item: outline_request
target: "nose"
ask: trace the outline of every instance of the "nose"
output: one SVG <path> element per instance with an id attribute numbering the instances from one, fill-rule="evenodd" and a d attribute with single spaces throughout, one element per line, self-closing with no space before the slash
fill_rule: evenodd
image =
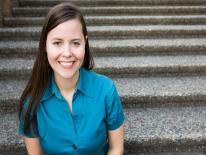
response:
<path id="1" fill-rule="evenodd" d="M 64 57 L 68 57 L 72 56 L 71 46 L 68 45 L 70 44 L 66 44 L 64 47 L 63 51 L 63 55 Z"/>

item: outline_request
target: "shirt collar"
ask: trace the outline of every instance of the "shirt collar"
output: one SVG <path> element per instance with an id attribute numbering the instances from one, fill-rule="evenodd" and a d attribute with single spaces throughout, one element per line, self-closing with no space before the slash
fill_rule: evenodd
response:
<path id="1" fill-rule="evenodd" d="M 76 89 L 83 93 L 85 95 L 89 97 L 93 97 L 92 98 L 94 97 L 94 93 L 92 93 L 91 86 L 92 83 L 94 82 L 91 76 L 90 75 L 89 71 L 82 67 L 81 67 L 79 71 L 80 71 L 79 78 L 78 80 Z"/>
<path id="2" fill-rule="evenodd" d="M 42 101 L 47 100 L 49 98 L 54 94 L 59 98 L 62 99 L 62 96 L 56 84 L 54 76 L 54 72 L 52 71 L 50 75 L 50 79 L 48 85 L 45 90 L 42 96 L 41 102 Z"/>
<path id="3" fill-rule="evenodd" d="M 88 71 L 82 67 L 79 70 L 79 77 L 75 91 L 76 93 L 77 89 L 79 91 L 85 95 L 89 97 L 94 97 L 94 95 L 90 89 L 90 85 L 92 84 L 92 79 L 89 75 L 89 71 Z M 54 77 L 54 72 L 52 71 L 50 76 L 50 80 L 49 83 L 46 88 L 42 96 L 41 102 L 42 101 L 47 99 L 54 94 L 59 98 L 62 99 L 62 96 L 56 84 Z"/>

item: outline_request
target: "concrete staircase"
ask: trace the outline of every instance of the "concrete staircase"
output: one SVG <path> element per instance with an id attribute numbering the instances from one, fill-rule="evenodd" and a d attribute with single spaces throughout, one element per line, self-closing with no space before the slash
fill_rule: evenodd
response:
<path id="1" fill-rule="evenodd" d="M 81 8 L 85 16 L 88 27 L 91 49 L 95 57 L 95 71 L 110 76 L 115 82 L 120 94 L 124 106 L 124 110 L 126 118 L 125 125 L 125 155 L 202 155 L 206 154 L 206 0 L 71 0 Z M 4 17 L 4 27 L 0 29 L 0 131 L 0 154 L 4 155 L 17 154 L 25 154 L 25 147 L 23 142 L 17 134 L 18 123 L 17 112 L 17 102 L 31 71 L 37 49 L 39 37 L 43 20 L 46 13 L 50 7 L 61 1 L 58 0 L 19 0 L 19 6 L 12 9 L 14 15 L 10 17 Z"/>

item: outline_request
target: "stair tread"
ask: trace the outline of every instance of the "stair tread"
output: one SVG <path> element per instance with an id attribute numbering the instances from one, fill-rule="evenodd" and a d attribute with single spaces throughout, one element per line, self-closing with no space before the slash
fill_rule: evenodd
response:
<path id="1" fill-rule="evenodd" d="M 197 54 L 201 54 L 205 53 L 206 45 L 205 38 L 201 37 L 201 38 L 166 38 L 144 39 L 116 39 L 90 40 L 90 48 L 94 55 L 97 56 L 117 56 L 122 55 L 126 56 L 149 55 L 164 55 L 168 54 L 168 55 Z M 38 41 L 33 41 L 29 40 L 31 41 L 1 41 L 0 44 L 0 54 L 4 57 L 30 57 L 35 55 L 38 49 Z"/>
<path id="2" fill-rule="evenodd" d="M 170 16 L 162 15 L 143 16 L 139 15 L 133 16 L 135 15 L 128 16 L 124 16 L 121 15 L 117 16 L 85 16 L 85 18 L 87 25 L 139 25 L 152 24 L 157 25 L 161 24 L 170 25 L 178 25 L 182 24 L 189 25 L 193 25 L 206 24 L 206 15 L 174 15 Z M 44 17 L 6 17 L 5 16 L 4 21 L 5 26 L 12 26 L 12 27 L 20 25 L 21 26 L 33 26 L 42 25 L 43 21 L 44 21 Z"/>
<path id="3" fill-rule="evenodd" d="M 120 31 L 148 31 L 157 30 L 161 31 L 168 30 L 206 30 L 206 26 L 204 25 L 142 25 L 130 26 L 122 25 L 116 26 L 118 25 L 115 25 L 111 26 L 87 26 L 88 32 L 99 32 L 103 31 L 104 32 L 109 31 L 107 32 Z M 0 28 L 0 33 L 13 32 L 22 32 L 27 33 L 36 32 L 40 33 L 42 28 L 37 26 L 38 27 L 6 27 Z"/>
<path id="4" fill-rule="evenodd" d="M 142 146 L 159 145 L 165 145 L 176 144 L 181 145 L 187 143 L 196 144 L 200 143 L 206 139 L 205 130 L 206 124 L 205 120 L 206 116 L 206 106 L 200 106 L 198 107 L 179 107 L 177 108 L 173 107 L 167 108 L 169 107 L 159 108 L 136 108 L 130 109 L 124 108 L 125 118 L 125 140 L 127 144 L 133 144 L 133 147 L 136 147 L 136 145 Z M 14 113 L 4 114 L 0 114 L 0 126 L 1 130 L 0 139 L 0 145 L 16 145 L 14 144 L 23 145 L 23 140 L 17 135 L 18 125 L 18 121 L 17 114 L 15 111 Z"/>
<path id="5" fill-rule="evenodd" d="M 93 47 L 106 48 L 111 47 L 133 47 L 156 46 L 166 46 L 164 47 L 173 46 L 193 46 L 197 45 L 200 46 L 204 46 L 206 45 L 205 38 L 179 38 L 171 39 L 165 38 L 163 39 L 133 39 L 107 40 L 90 40 L 90 46 Z M 37 48 L 38 42 L 39 41 L 1 41 L 0 44 L 0 49 L 4 49 L 21 48 L 28 48 L 32 47 L 33 48 Z"/>
<path id="6" fill-rule="evenodd" d="M 78 6 L 85 5 L 85 4 L 90 5 L 110 5 L 130 5 L 135 5 L 133 4 L 140 5 L 165 5 L 169 4 L 176 5 L 180 5 L 180 4 L 184 5 L 185 3 L 190 5 L 194 5 L 205 4 L 205 1 L 203 0 L 198 0 L 194 1 L 190 0 L 178 0 L 180 1 L 172 0 L 153 0 L 149 1 L 139 0 L 133 1 L 135 0 L 115 0 L 111 1 L 107 0 L 93 0 L 92 2 L 87 0 L 79 0 L 81 1 L 74 0 L 69 1 L 72 2 L 76 4 L 78 4 Z M 47 6 L 51 6 L 60 2 L 65 2 L 65 0 L 64 1 L 62 0 L 61 1 L 57 0 L 51 0 L 53 1 L 48 0 L 42 1 L 43 0 L 36 1 L 32 0 L 21 0 L 20 3 L 20 5 L 27 6 L 33 5 L 38 6 L 43 6 L 41 5 Z"/>
<path id="7" fill-rule="evenodd" d="M 180 18 L 178 19 L 185 18 L 206 18 L 206 15 L 140 15 L 142 16 L 138 15 L 120 15 L 116 16 L 118 15 L 108 16 L 93 16 L 89 15 L 91 16 L 85 16 L 86 21 L 88 19 L 141 19 L 145 18 L 148 19 L 152 18 L 156 19 L 173 18 Z M 27 20 L 29 19 L 38 20 L 42 20 L 46 17 L 5 17 L 4 19 L 8 20 L 9 19 L 18 19 L 25 20 L 23 19 Z"/>
<path id="8" fill-rule="evenodd" d="M 193 8 L 206 8 L 206 6 L 198 5 L 200 6 L 192 6 L 188 5 L 187 7 L 187 5 L 183 6 L 167 6 L 169 5 L 165 6 L 121 6 L 115 5 L 117 6 L 88 6 L 80 7 L 79 6 L 80 10 L 92 9 L 96 10 L 95 9 L 99 10 L 97 9 L 109 9 L 107 10 L 112 9 L 151 9 L 149 8 L 154 9 L 163 9 L 178 8 L 176 9 L 181 8 L 186 8 L 184 9 Z M 52 7 L 44 7 L 40 6 L 36 7 L 31 6 L 29 7 L 13 7 L 13 10 L 33 10 L 31 9 L 42 10 L 49 9 Z"/>
<path id="9" fill-rule="evenodd" d="M 199 14 L 205 14 L 206 6 L 201 6 L 203 5 L 199 6 L 154 6 L 150 7 L 146 6 L 121 6 L 101 7 L 82 7 L 80 8 L 83 13 L 83 14 L 88 15 L 95 15 L 93 16 L 100 15 L 117 15 L 115 14 L 122 15 L 126 15 L 130 14 L 130 15 L 134 14 L 143 15 L 151 15 L 157 14 L 162 15 L 160 14 L 169 15 L 173 15 L 177 14 L 181 15 L 186 14 L 186 15 Z M 48 7 L 24 7 L 26 8 L 20 7 L 16 7 L 12 9 L 14 16 L 31 16 L 29 17 L 36 16 L 46 16 L 46 14 L 50 8 Z"/>
<path id="10" fill-rule="evenodd" d="M 206 55 L 182 55 L 178 56 L 146 56 L 128 57 L 124 56 L 110 57 L 95 57 L 94 59 L 95 65 L 95 69 L 110 69 L 114 71 L 115 73 L 115 69 L 120 69 L 122 70 L 136 68 L 138 69 L 155 68 L 159 69 L 164 68 L 168 70 L 174 68 L 180 69 L 182 66 L 182 68 L 187 67 L 189 70 L 193 67 L 197 68 L 200 67 L 206 67 Z M 12 70 L 20 71 L 23 70 L 31 70 L 31 69 L 33 65 L 34 61 L 33 59 L 23 58 L 12 58 L 6 59 L 8 58 L 4 58 L 0 59 L 0 72 L 6 71 L 8 72 L 12 72 Z"/>
<path id="11" fill-rule="evenodd" d="M 177 142 L 179 143 L 187 141 L 195 141 L 199 142 L 201 140 L 205 140 L 206 136 L 204 127 L 205 128 L 206 124 L 205 120 L 206 116 L 206 109 L 205 105 L 200 107 L 182 107 L 174 108 L 176 107 L 164 108 L 147 108 L 131 109 L 129 110 L 125 109 L 126 117 L 126 121 L 125 126 L 126 136 L 129 140 L 141 143 L 141 141 L 152 143 L 162 143 L 163 140 L 167 143 Z"/>
<path id="12" fill-rule="evenodd" d="M 127 78 L 113 78 L 113 79 L 116 84 L 121 96 L 127 98 L 131 97 L 133 98 L 144 97 L 148 99 L 148 100 L 153 97 L 158 97 L 168 99 L 166 98 L 175 97 L 189 97 L 206 96 L 206 86 L 205 88 L 206 77 L 204 76 L 188 76 L 184 77 L 149 77 Z M 14 99 L 18 98 L 23 89 L 26 84 L 27 80 L 12 80 L 9 79 L 5 80 L 1 80 L 0 83 L 0 88 L 5 88 L 0 90 L 0 98 L 4 100 L 10 99 L 14 98 Z"/>

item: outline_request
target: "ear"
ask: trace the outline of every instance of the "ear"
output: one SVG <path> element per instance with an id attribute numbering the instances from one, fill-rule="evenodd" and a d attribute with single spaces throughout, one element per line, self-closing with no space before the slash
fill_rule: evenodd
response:
<path id="1" fill-rule="evenodd" d="M 88 40 L 88 36 L 86 34 L 85 39 L 86 42 Z"/>

